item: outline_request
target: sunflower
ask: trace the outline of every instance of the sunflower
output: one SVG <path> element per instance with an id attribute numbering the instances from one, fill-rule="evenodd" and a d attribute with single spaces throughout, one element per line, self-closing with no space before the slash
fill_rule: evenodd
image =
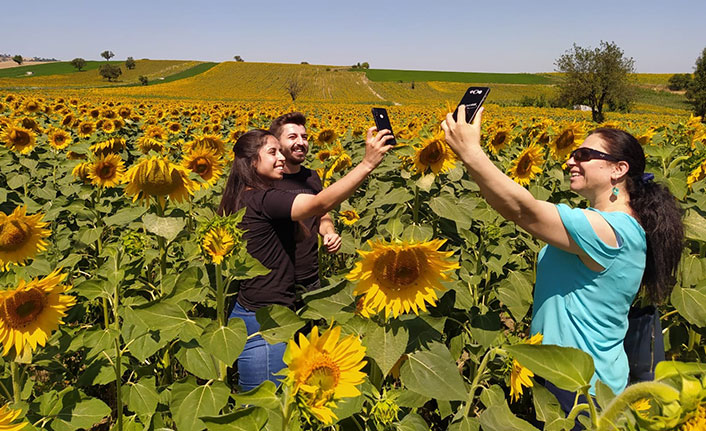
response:
<path id="1" fill-rule="evenodd" d="M 41 280 L 34 279 L 28 283 L 21 279 L 16 289 L 10 289 L 0 292 L 0 341 L 3 345 L 3 356 L 7 355 L 14 345 L 16 355 L 20 356 L 27 347 L 32 351 L 39 345 L 44 346 L 51 333 L 57 329 L 68 308 L 75 304 L 75 297 L 62 294 L 71 288 L 60 283 L 66 278 L 66 274 L 60 274 L 61 270 L 57 269 Z"/>
<path id="2" fill-rule="evenodd" d="M 331 155 L 331 151 L 327 149 L 323 149 L 319 151 L 318 151 L 316 155 L 316 156 L 321 162 L 325 162 Z"/>
<path id="3" fill-rule="evenodd" d="M 11 423 L 16 420 L 22 412 L 21 410 L 14 410 L 9 407 L 9 404 L 4 404 L 0 409 L 0 431 L 20 431 L 28 425 L 28 422 L 24 421 L 24 420 L 18 423 Z"/>
<path id="4" fill-rule="evenodd" d="M 426 304 L 434 305 L 438 299 L 436 292 L 445 290 L 440 281 L 450 280 L 448 272 L 459 268 L 458 262 L 447 260 L 454 252 L 437 251 L 446 240 L 433 240 L 428 242 L 412 243 L 398 241 L 390 243 L 382 241 L 368 241 L 372 251 L 358 251 L 362 259 L 347 276 L 349 280 L 358 282 L 354 290 L 354 295 L 364 295 L 365 304 L 379 312 L 384 309 L 387 318 L 391 312 L 395 318 L 403 313 L 413 312 L 419 315 L 419 310 L 426 311 Z"/>
<path id="5" fill-rule="evenodd" d="M 199 147 L 190 153 L 186 154 L 182 162 L 182 166 L 192 172 L 196 173 L 205 183 L 201 184 L 200 187 L 206 188 L 215 184 L 222 174 L 223 168 L 223 163 L 221 158 L 217 156 L 215 150 L 203 147 Z"/>
<path id="6" fill-rule="evenodd" d="M 163 127 L 159 125 L 151 125 L 146 128 L 143 135 L 156 140 L 165 140 L 168 138 L 168 134 L 167 130 Z"/>
<path id="7" fill-rule="evenodd" d="M 42 106 L 37 100 L 29 99 L 24 103 L 23 108 L 24 112 L 28 113 L 29 114 L 33 114 L 38 112 L 42 110 Z"/>
<path id="8" fill-rule="evenodd" d="M 642 398 L 630 404 L 630 407 L 640 416 L 646 419 L 651 408 L 651 404 L 649 400 L 650 399 Z"/>
<path id="9" fill-rule="evenodd" d="M 543 171 L 541 167 L 544 162 L 542 149 L 539 145 L 532 144 L 523 150 L 517 158 L 513 162 L 510 169 L 509 176 L 516 182 L 524 186 L 529 185 L 531 179 Z"/>
<path id="10" fill-rule="evenodd" d="M 508 127 L 501 123 L 498 123 L 488 131 L 488 139 L 486 140 L 486 144 L 492 153 L 497 154 L 512 140 L 512 129 Z"/>
<path id="11" fill-rule="evenodd" d="M 103 132 L 107 134 L 111 134 L 115 132 L 117 129 L 115 124 L 113 120 L 108 119 L 104 119 L 101 123 L 100 128 Z"/>
<path id="12" fill-rule="evenodd" d="M 550 146 L 551 155 L 555 160 L 564 162 L 568 158 L 569 154 L 583 142 L 582 138 L 585 132 L 580 124 L 574 123 L 570 123 L 551 141 Z"/>
<path id="13" fill-rule="evenodd" d="M 532 371 L 522 366 L 518 361 L 513 359 L 512 368 L 510 378 L 510 395 L 513 402 L 516 402 L 523 393 L 523 387 L 533 387 L 533 382 L 531 379 L 534 375 Z M 542 333 L 537 333 L 528 340 L 524 342 L 535 345 L 537 344 L 541 344 L 543 337 Z"/>
<path id="14" fill-rule="evenodd" d="M 83 160 L 87 158 L 85 154 L 72 151 L 69 151 L 66 153 L 67 159 L 72 160 Z"/>
<path id="15" fill-rule="evenodd" d="M 118 154 L 109 154 L 99 158 L 89 166 L 87 175 L 92 184 L 102 187 L 113 187 L 120 183 L 125 171 L 124 163 Z"/>
<path id="16" fill-rule="evenodd" d="M 288 367 L 285 371 L 285 383 L 291 387 L 293 395 L 297 396 L 306 409 L 324 424 L 332 424 L 337 417 L 331 409 L 336 407 L 335 400 L 342 398 L 355 397 L 361 394 L 356 386 L 364 382 L 365 374 L 360 370 L 367 364 L 364 360 L 365 348 L 356 336 L 350 335 L 340 340 L 341 326 L 331 327 L 319 336 L 318 326 L 314 326 L 309 337 L 299 334 L 299 346 L 292 338 L 289 342 L 283 358 Z"/>
<path id="17" fill-rule="evenodd" d="M 52 129 L 48 134 L 50 146 L 58 150 L 61 150 L 67 147 L 71 142 L 71 135 L 63 129 Z"/>
<path id="18" fill-rule="evenodd" d="M 340 211 L 339 214 L 344 224 L 349 226 L 352 225 L 357 222 L 360 218 L 359 214 L 354 210 L 347 210 L 343 211 Z"/>
<path id="19" fill-rule="evenodd" d="M 413 157 L 414 167 L 417 173 L 423 175 L 426 171 L 430 170 L 437 175 L 448 171 L 454 168 L 456 164 L 456 156 L 450 148 L 445 142 L 443 134 L 436 133 L 431 137 L 423 140 L 420 147 L 415 148 L 415 153 Z"/>
<path id="20" fill-rule="evenodd" d="M 235 239 L 229 230 L 224 227 L 214 227 L 205 233 L 202 243 L 202 247 L 204 251 L 210 258 L 214 264 L 220 264 L 225 256 L 229 255 L 232 252 L 235 245 Z"/>
<path id="21" fill-rule="evenodd" d="M 61 126 L 68 127 L 72 127 L 75 125 L 76 119 L 73 114 L 69 113 L 70 114 L 65 115 L 62 120 L 61 122 Z"/>
<path id="22" fill-rule="evenodd" d="M 89 176 L 89 172 L 93 164 L 89 162 L 81 162 L 73 168 L 72 173 L 73 176 L 87 184 L 91 182 L 91 180 Z"/>
<path id="23" fill-rule="evenodd" d="M 125 119 L 130 117 L 132 114 L 131 108 L 125 106 L 118 109 L 118 114 L 121 118 Z"/>
<path id="24" fill-rule="evenodd" d="M 696 410 L 693 416 L 681 426 L 680 431 L 701 431 L 706 429 L 706 405 L 700 405 Z"/>
<path id="25" fill-rule="evenodd" d="M 194 182 L 188 178 L 188 172 L 182 167 L 172 163 L 165 158 L 158 156 L 150 158 L 144 158 L 128 170 L 123 178 L 123 182 L 127 184 L 125 188 L 125 194 L 133 196 L 133 202 L 140 198 L 147 204 L 152 196 L 157 198 L 161 206 L 165 207 L 165 197 L 168 196 L 172 200 L 180 202 L 189 198 L 193 193 L 195 186 Z"/>
<path id="26" fill-rule="evenodd" d="M 221 158 L 225 153 L 225 145 L 223 141 L 218 136 L 214 135 L 204 135 L 195 137 L 193 141 L 185 143 L 183 147 L 183 151 L 187 153 L 192 152 L 198 148 L 205 148 L 214 150 L 216 155 Z"/>
<path id="27" fill-rule="evenodd" d="M 78 133 L 79 137 L 84 138 L 88 137 L 93 133 L 95 129 L 95 125 L 93 122 L 87 121 L 82 121 L 78 126 Z"/>
<path id="28" fill-rule="evenodd" d="M 335 160 L 330 169 L 331 172 L 340 172 L 349 167 L 352 166 L 352 159 L 348 154 L 344 152 Z"/>
<path id="29" fill-rule="evenodd" d="M 181 129 L 181 125 L 180 123 L 175 121 L 176 122 L 170 122 L 167 127 L 167 131 L 168 130 L 170 134 L 174 134 L 178 133 Z"/>
<path id="30" fill-rule="evenodd" d="M 100 142 L 90 146 L 89 149 L 97 157 L 101 157 L 110 154 L 115 154 L 119 153 L 126 148 L 126 142 L 124 138 L 112 138 L 102 142 Z"/>
<path id="31" fill-rule="evenodd" d="M 30 216 L 26 215 L 26 208 L 23 206 L 16 208 L 9 216 L 0 211 L 0 270 L 9 268 L 10 264 L 24 265 L 26 260 L 35 256 L 38 251 L 46 250 L 47 242 L 43 239 L 48 237 L 52 232 L 48 229 L 44 229 L 49 223 L 41 221 L 44 215 L 39 213 Z"/>
<path id="32" fill-rule="evenodd" d="M 164 150 L 165 146 L 162 142 L 156 139 L 146 135 L 142 135 L 136 142 L 138 148 L 142 153 L 147 154 L 151 151 L 156 151 L 154 152 L 160 153 Z"/>
<path id="33" fill-rule="evenodd" d="M 337 133 L 331 129 L 324 129 L 318 134 L 316 138 L 316 142 L 320 145 L 325 146 L 329 146 L 333 144 L 333 143 L 338 137 Z"/>
<path id="34" fill-rule="evenodd" d="M 642 146 L 643 146 L 647 145 L 651 143 L 653 137 L 656 133 L 653 129 L 650 129 L 635 137 Z"/>
<path id="35" fill-rule="evenodd" d="M 0 140 L 5 143 L 8 148 L 14 151 L 16 151 L 22 154 L 26 154 L 30 152 L 35 145 L 36 139 L 33 131 L 22 127 L 9 126 L 0 136 Z"/>

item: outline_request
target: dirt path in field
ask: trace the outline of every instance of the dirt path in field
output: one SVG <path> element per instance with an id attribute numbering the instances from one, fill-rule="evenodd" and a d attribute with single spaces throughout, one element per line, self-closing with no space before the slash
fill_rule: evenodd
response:
<path id="1" fill-rule="evenodd" d="M 384 101 L 388 101 L 384 98 L 379 94 L 369 85 L 369 81 L 365 75 L 366 74 L 362 74 L 361 76 L 361 80 L 362 84 L 366 86 L 373 95 Z M 399 106 L 400 104 L 396 102 L 392 101 L 394 105 Z"/>
<path id="2" fill-rule="evenodd" d="M 0 69 L 4 69 L 16 67 L 21 66 L 26 66 L 37 65 L 46 63 L 50 63 L 48 62 L 40 62 L 26 61 L 19 65 L 15 62 L 11 60 L 9 61 L 0 61 Z"/>

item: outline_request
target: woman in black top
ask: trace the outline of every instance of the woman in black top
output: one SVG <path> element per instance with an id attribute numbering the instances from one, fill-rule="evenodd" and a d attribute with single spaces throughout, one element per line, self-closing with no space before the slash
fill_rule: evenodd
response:
<path id="1" fill-rule="evenodd" d="M 240 137 L 234 147 L 235 158 L 218 211 L 222 215 L 231 214 L 243 207 L 247 208 L 240 227 L 245 230 L 244 238 L 247 242 L 247 251 L 269 269 L 271 273 L 241 282 L 235 307 L 230 316 L 244 319 L 249 336 L 260 329 L 255 317 L 257 309 L 274 303 L 292 308 L 294 303 L 295 263 L 295 225 L 297 221 L 324 214 L 334 208 L 351 195 L 373 169 L 378 166 L 391 146 L 384 143 L 393 137 L 387 130 L 378 131 L 373 127 L 367 131 L 365 159 L 344 177 L 316 195 L 306 194 L 293 194 L 287 191 L 275 189 L 272 183 L 283 178 L 284 157 L 281 153 L 279 140 L 267 131 L 258 129 L 249 131 Z M 238 359 L 239 383 L 243 390 L 250 390 L 266 380 L 279 381 L 272 375 L 285 367 L 282 358 L 286 343 L 270 345 L 258 335 L 248 339 L 243 352 Z"/>

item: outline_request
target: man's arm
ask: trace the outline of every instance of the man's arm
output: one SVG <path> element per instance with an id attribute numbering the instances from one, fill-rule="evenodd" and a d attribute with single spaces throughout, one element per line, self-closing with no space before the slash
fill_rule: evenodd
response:
<path id="1" fill-rule="evenodd" d="M 342 242 L 341 237 L 336 233 L 332 219 L 330 215 L 327 213 L 320 217 L 319 224 L 319 233 L 323 239 L 323 244 L 326 248 L 328 253 L 335 253 L 341 248 Z"/>

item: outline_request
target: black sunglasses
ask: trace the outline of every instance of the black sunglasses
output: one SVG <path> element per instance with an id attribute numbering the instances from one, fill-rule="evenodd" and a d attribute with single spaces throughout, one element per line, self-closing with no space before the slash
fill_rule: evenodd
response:
<path id="1" fill-rule="evenodd" d="M 604 152 L 589 148 L 585 147 L 581 147 L 571 152 L 570 157 L 579 162 L 584 162 L 589 161 L 593 159 L 601 159 L 614 162 L 618 162 L 620 160 Z"/>

